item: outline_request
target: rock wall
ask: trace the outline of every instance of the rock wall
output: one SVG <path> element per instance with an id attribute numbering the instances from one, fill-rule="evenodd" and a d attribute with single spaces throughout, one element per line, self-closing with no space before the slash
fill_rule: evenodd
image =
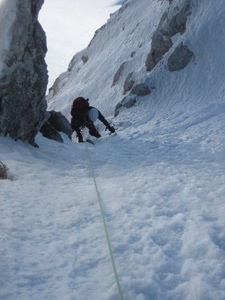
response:
<path id="1" fill-rule="evenodd" d="M 191 13 L 191 7 L 190 0 L 184 0 L 177 2 L 179 5 L 175 4 L 170 0 L 169 3 L 169 8 L 163 14 L 156 29 L 153 34 L 151 41 L 151 47 L 150 51 L 147 55 L 145 62 L 146 72 L 150 73 L 171 49 L 173 45 L 172 37 L 178 34 L 182 35 L 186 29 L 187 18 Z M 116 105 L 114 116 L 117 116 L 123 108 L 129 108 L 136 104 L 136 100 L 135 96 L 144 96 L 150 94 L 152 87 L 149 87 L 147 82 L 149 78 L 145 75 L 143 78 L 142 83 L 136 83 L 132 71 L 126 78 L 123 86 L 124 94 L 128 94 Z M 186 67 L 194 55 L 182 41 L 173 51 L 167 59 L 167 67 L 170 72 L 179 71 Z M 114 76 L 113 85 L 115 85 L 119 79 L 126 63 L 124 62 Z"/>
<path id="2" fill-rule="evenodd" d="M 47 106 L 45 96 L 48 81 L 47 66 L 45 60 L 45 56 L 47 51 L 46 40 L 46 35 L 37 19 L 40 10 L 44 0 L 15 0 L 15 19 L 10 29 L 12 37 L 7 53 L 4 60 L 4 67 L 0 76 L 0 134 L 8 135 L 15 140 L 19 139 L 34 144 L 34 139 L 39 130 L 49 115 L 46 111 Z"/>
<path id="3" fill-rule="evenodd" d="M 169 50 L 173 46 L 172 37 L 178 33 L 182 34 L 185 32 L 186 28 L 187 17 L 190 12 L 190 0 L 184 0 L 181 8 L 177 7 L 178 12 L 174 14 L 172 18 L 169 15 L 170 10 L 164 13 L 162 17 L 156 30 L 153 35 L 151 45 L 151 50 L 147 57 L 145 64 L 147 69 L 149 72 L 160 62 L 163 57 Z"/>

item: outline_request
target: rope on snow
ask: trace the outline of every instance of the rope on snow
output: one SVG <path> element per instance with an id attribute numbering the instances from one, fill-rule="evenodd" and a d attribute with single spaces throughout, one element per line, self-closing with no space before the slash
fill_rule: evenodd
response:
<path id="1" fill-rule="evenodd" d="M 87 154 L 89 162 L 92 175 L 94 182 L 95 189 L 98 203 L 99 205 L 100 210 L 104 228 L 106 238 L 108 247 L 113 270 L 115 277 L 119 295 L 120 298 L 118 299 L 123 300 L 123 297 L 121 288 L 120 284 L 116 267 L 114 257 L 113 259 L 113 254 L 111 245 L 108 231 L 105 218 L 103 209 L 99 192 L 93 166 L 90 154 L 87 143 L 85 143 L 86 147 Z"/>

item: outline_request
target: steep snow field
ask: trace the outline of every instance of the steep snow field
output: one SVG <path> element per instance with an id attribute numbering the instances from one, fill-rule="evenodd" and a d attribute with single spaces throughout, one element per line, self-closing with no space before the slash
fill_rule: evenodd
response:
<path id="1" fill-rule="evenodd" d="M 91 42 L 91 46 L 74 57 L 75 66 L 69 74 L 62 74 L 61 88 L 49 102 L 49 108 L 62 111 L 69 119 L 69 111 L 73 97 L 82 95 L 89 97 L 92 104 L 97 106 L 117 129 L 117 135 L 109 136 L 101 124 L 96 124 L 103 136 L 95 142 L 95 146 L 87 143 L 78 144 L 74 134 L 72 142 L 63 135 L 64 145 L 38 135 L 36 140 L 40 148 L 13 141 L 6 137 L 0 137 L 0 160 L 8 166 L 12 180 L 0 181 L 1 212 L 0 225 L 1 234 L 0 263 L 0 300 L 28 299 L 131 300 L 204 300 L 225 299 L 225 207 L 224 203 L 225 187 L 225 100 L 224 37 L 225 9 L 223 0 L 192 1 L 192 13 L 188 18 L 187 31 L 181 36 L 176 36 L 175 45 L 183 40 L 196 55 L 185 69 L 172 73 L 167 70 L 166 61 L 168 56 L 148 75 L 143 67 L 145 49 L 150 46 L 149 37 L 155 29 L 163 12 L 169 7 L 168 1 L 156 1 L 141 0 L 137 2 L 129 0 L 125 12 L 115 13 L 107 24 Z M 111 87 L 113 76 L 123 62 L 127 60 L 133 50 L 137 53 L 128 68 L 136 67 L 136 79 L 145 77 L 153 89 L 151 95 L 137 98 L 137 104 L 129 109 L 124 109 L 115 119 L 112 115 L 116 104 L 124 97 L 121 93 L 122 80 L 116 87 Z M 119 281 L 118 285 L 111 261 L 97 195 L 101 201 Z M 89 55 L 87 64 L 80 63 L 81 55 Z M 146 25 L 150 31 L 147 38 Z M 121 287 L 122 297 L 118 296 Z M 117 31 L 123 25 L 124 30 Z"/>
<path id="2" fill-rule="evenodd" d="M 119 6 L 112 0 L 94 0 L 96 1 L 88 0 L 84 1 L 80 0 L 73 1 L 69 0 L 60 1 L 50 0 L 45 0 L 45 1 L 39 15 L 39 20 L 46 33 L 47 39 L 48 51 L 46 57 L 46 61 L 48 66 L 49 76 L 49 88 L 51 87 L 54 81 L 59 74 L 65 71 L 73 54 L 85 48 L 93 36 L 96 30 L 106 22 L 110 14 L 116 10 Z"/>

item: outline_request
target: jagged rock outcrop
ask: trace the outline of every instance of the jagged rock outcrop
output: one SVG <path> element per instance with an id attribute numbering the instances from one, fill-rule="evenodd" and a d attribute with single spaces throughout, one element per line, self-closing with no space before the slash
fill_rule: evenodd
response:
<path id="1" fill-rule="evenodd" d="M 126 65 L 126 62 L 122 63 L 121 65 L 115 74 L 113 80 L 112 87 L 116 85 L 120 78 L 122 73 L 123 73 L 124 69 Z"/>
<path id="2" fill-rule="evenodd" d="M 72 132 L 73 134 L 71 126 L 69 122 L 64 115 L 60 112 L 56 112 L 52 110 L 53 111 L 49 111 L 50 115 L 50 116 L 46 122 L 43 125 L 40 130 L 40 131 L 44 137 L 63 143 L 63 138 L 61 137 L 60 132 L 61 132 L 65 133 L 71 140 Z"/>
<path id="3" fill-rule="evenodd" d="M 152 36 L 150 53 L 149 52 L 145 61 L 145 65 L 147 72 L 152 71 L 158 63 L 162 60 L 166 53 L 172 50 L 173 45 L 173 36 L 184 33 L 186 29 L 187 18 L 190 13 L 190 0 L 183 0 L 177 5 L 172 5 L 172 1 L 169 1 L 170 5 L 168 9 L 163 14 L 155 31 Z M 142 83 L 137 83 L 135 77 L 134 72 L 130 72 L 125 79 L 123 86 L 123 94 L 130 93 L 116 105 L 114 116 L 118 115 L 122 109 L 131 107 L 135 104 L 137 96 L 143 97 L 149 95 L 151 92 L 152 87 L 149 87 L 149 81 L 147 78 L 143 78 Z M 186 45 L 180 43 L 170 55 L 167 62 L 167 67 L 171 72 L 183 69 L 188 63 L 193 55 Z M 129 65 L 127 61 L 121 65 L 114 77 L 112 86 L 120 80 L 126 66 L 129 71 Z"/>
<path id="4" fill-rule="evenodd" d="M 138 96 L 143 97 L 150 94 L 151 93 L 151 89 L 149 87 L 146 83 L 141 83 L 136 85 L 131 89 L 130 94 L 125 97 L 116 105 L 115 110 L 114 117 L 118 116 L 121 110 L 125 108 L 130 108 L 135 105 L 137 101 L 136 99 Z"/>
<path id="5" fill-rule="evenodd" d="M 132 94 L 134 94 L 138 96 L 145 96 L 151 93 L 151 89 L 149 87 L 146 83 L 141 83 L 136 85 L 132 88 L 131 93 Z"/>
<path id="6" fill-rule="evenodd" d="M 118 116 L 118 115 L 121 110 L 121 109 L 126 108 L 130 108 L 135 105 L 136 101 L 136 97 L 134 96 L 126 96 L 128 97 L 124 97 L 116 106 L 115 110 L 114 117 Z"/>
<path id="7" fill-rule="evenodd" d="M 70 124 L 66 117 L 60 112 L 57 112 L 53 110 L 51 110 L 50 112 L 49 110 L 50 116 L 48 120 L 48 121 L 57 131 L 65 133 L 71 140 L 72 133 L 72 129 Z"/>
<path id="8" fill-rule="evenodd" d="M 58 142 L 63 143 L 63 139 L 58 131 L 47 121 L 46 121 L 41 128 L 40 131 L 45 138 L 46 136 L 46 138 L 54 140 Z"/>
<path id="9" fill-rule="evenodd" d="M 187 17 L 190 11 L 190 0 L 184 0 L 181 8 L 175 7 L 179 12 L 173 12 L 169 11 L 164 13 L 162 17 L 156 30 L 153 35 L 151 45 L 151 51 L 147 56 L 145 64 L 146 68 L 149 72 L 161 61 L 163 57 L 169 50 L 173 46 L 172 37 L 178 33 L 182 34 L 185 32 L 186 28 Z M 174 14 L 171 18 L 170 14 Z"/>
<path id="10" fill-rule="evenodd" d="M 2 71 L 0 74 L 0 134 L 8 135 L 15 140 L 19 139 L 34 144 L 34 139 L 40 128 L 49 115 L 46 111 L 47 106 L 45 98 L 45 94 L 48 80 L 47 70 L 47 66 L 45 62 L 45 55 L 47 51 L 45 33 L 37 19 L 40 8 L 45 0 L 17 0 L 12 8 L 12 2 L 10 7 L 6 1 L 2 3 L 2 8 L 11 10 L 15 15 L 13 23 L 11 24 L 10 31 L 11 40 L 6 54 L 4 58 Z"/>
<path id="11" fill-rule="evenodd" d="M 127 94 L 125 93 L 129 91 L 132 89 L 135 82 L 135 80 L 133 78 L 133 72 L 132 72 L 128 74 L 124 82 L 123 89 L 123 94 Z"/>
<path id="12" fill-rule="evenodd" d="M 193 55 L 193 53 L 187 46 L 182 43 L 180 43 L 176 48 L 172 54 L 170 56 L 167 63 L 168 70 L 172 72 L 174 71 L 178 71 L 186 67 Z"/>
<path id="13" fill-rule="evenodd" d="M 0 180 L 3 179 L 8 179 L 9 178 L 8 173 L 8 169 L 6 165 L 0 161 Z"/>

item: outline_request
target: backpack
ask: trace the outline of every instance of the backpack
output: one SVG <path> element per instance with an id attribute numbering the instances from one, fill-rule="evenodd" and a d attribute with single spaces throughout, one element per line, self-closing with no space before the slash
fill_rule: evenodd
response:
<path id="1" fill-rule="evenodd" d="M 89 106 L 89 104 L 88 99 L 86 99 L 82 97 L 80 97 L 76 98 L 73 102 L 73 104 L 71 110 L 71 115 L 74 116 L 78 113 L 86 110 Z"/>

